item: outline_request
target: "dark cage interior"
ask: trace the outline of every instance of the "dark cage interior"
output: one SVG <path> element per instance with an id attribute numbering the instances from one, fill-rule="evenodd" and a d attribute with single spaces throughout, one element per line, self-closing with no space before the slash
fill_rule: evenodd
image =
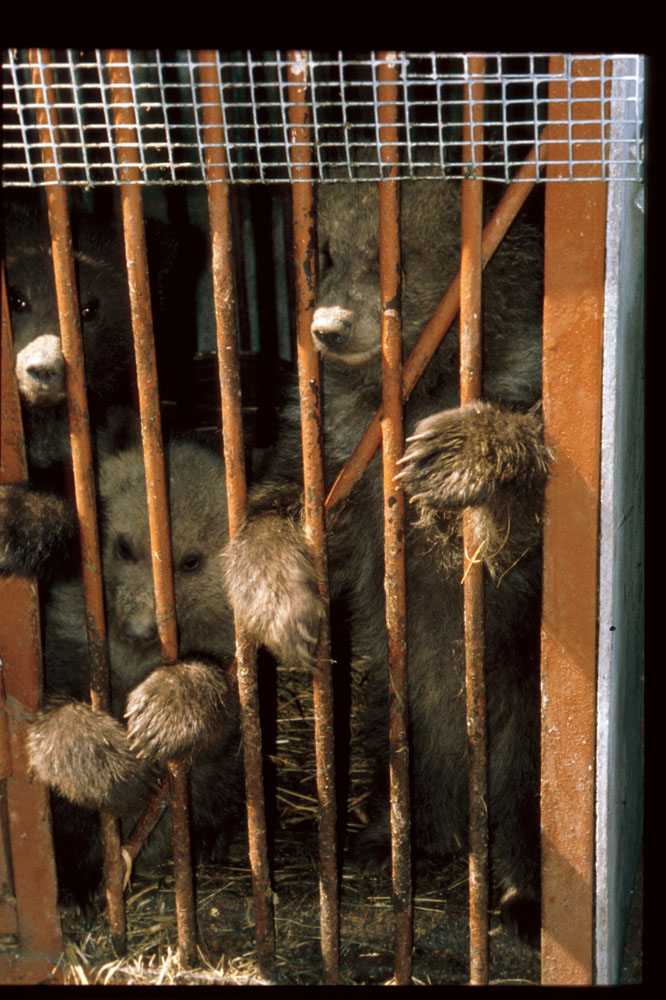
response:
<path id="1" fill-rule="evenodd" d="M 593 817 L 616 803 L 602 782 L 613 755 L 594 740 L 605 710 L 597 658 L 597 592 L 602 407 L 607 191 L 642 189 L 642 70 L 640 57 L 515 54 L 9 50 L 3 53 L 3 311 L 0 509 L 0 643 L 3 744 L 0 809 L 0 971 L 6 981 L 129 984 L 635 983 L 641 975 L 636 900 L 620 969 L 640 839 L 640 778 L 622 800 L 623 876 L 610 917 L 603 908 L 601 870 L 615 848 Z M 640 693 L 625 701 L 629 746 L 640 745 Z M 559 597 L 571 549 L 583 581 L 569 603 Z M 558 519 L 574 502 L 580 515 L 562 542 Z M 600 943 L 604 920 L 611 926 L 608 970 Z M 581 303 L 561 298 L 567 280 Z M 626 384 L 641 386 L 639 363 Z"/>

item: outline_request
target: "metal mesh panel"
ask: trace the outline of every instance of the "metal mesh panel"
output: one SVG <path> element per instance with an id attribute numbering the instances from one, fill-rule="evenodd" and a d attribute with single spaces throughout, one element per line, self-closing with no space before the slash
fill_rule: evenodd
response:
<path id="1" fill-rule="evenodd" d="M 598 82 L 603 117 L 595 119 L 601 151 L 587 166 L 586 178 L 608 179 L 621 163 L 625 179 L 642 180 L 644 60 L 639 56 L 563 56 L 557 61 L 548 54 L 492 54 L 485 56 L 484 142 L 472 150 L 471 167 L 465 161 L 461 125 L 469 56 L 458 53 L 394 53 L 399 66 L 400 177 L 462 178 L 478 167 L 486 180 L 510 181 L 529 150 L 535 145 L 548 114 L 549 83 L 566 80 L 567 138 L 557 143 L 557 160 L 569 168 L 560 179 L 573 179 L 572 151 L 576 138 L 574 78 Z M 129 61 L 142 182 L 148 184 L 205 183 L 206 129 L 203 125 L 198 57 L 194 51 L 129 50 Z M 257 52 L 216 53 L 230 180 L 246 182 L 282 182 L 292 180 L 288 118 L 287 53 L 277 51 Z M 380 177 L 379 123 L 377 94 L 379 61 L 374 53 L 360 55 L 307 53 L 306 59 L 313 114 L 313 179 L 371 179 Z M 51 143 L 58 148 L 58 183 L 85 185 L 118 183 L 118 161 L 112 112 L 113 92 L 104 51 L 54 50 L 48 66 L 54 77 L 54 103 L 59 135 L 52 124 Z M 17 186 L 45 184 L 36 116 L 38 108 L 26 49 L 3 52 L 3 184 Z M 623 142 L 611 146 L 610 121 L 623 124 Z"/>

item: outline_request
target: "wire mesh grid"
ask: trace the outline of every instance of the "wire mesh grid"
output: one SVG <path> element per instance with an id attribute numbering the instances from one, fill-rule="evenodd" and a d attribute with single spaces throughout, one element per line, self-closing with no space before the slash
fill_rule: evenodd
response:
<path id="1" fill-rule="evenodd" d="M 575 86 L 586 81 L 595 86 L 602 117 L 593 118 L 599 132 L 586 163 L 586 178 L 608 179 L 620 165 L 623 178 L 642 181 L 643 147 L 644 59 L 637 55 L 486 54 L 482 75 L 472 75 L 467 54 L 391 52 L 399 68 L 400 177 L 461 178 L 477 168 L 487 180 L 509 181 L 536 142 L 547 119 L 550 85 L 557 80 L 565 85 L 555 101 L 566 104 L 567 136 L 556 143 L 555 159 L 564 167 L 561 179 L 574 179 L 572 150 L 578 125 L 586 123 L 586 104 L 576 96 Z M 202 120 L 199 53 L 189 50 L 127 50 L 133 108 L 138 130 L 137 152 L 142 184 L 205 183 L 207 130 Z M 245 182 L 291 182 L 288 76 L 290 61 L 286 52 L 215 52 L 229 180 Z M 301 53 L 311 95 L 313 176 L 315 180 L 378 179 L 381 175 L 377 54 L 309 53 Z M 120 182 L 114 113 L 114 89 L 105 51 L 53 50 L 37 69 L 37 80 L 52 78 L 49 142 L 57 153 L 57 182 L 78 185 L 112 184 Z M 3 51 L 3 183 L 9 187 L 46 184 L 37 116 L 40 106 L 27 50 Z M 462 122 L 469 81 L 483 81 L 484 141 L 472 150 L 471 167 L 464 154 Z M 541 146 L 537 144 L 537 163 L 541 162 Z"/>

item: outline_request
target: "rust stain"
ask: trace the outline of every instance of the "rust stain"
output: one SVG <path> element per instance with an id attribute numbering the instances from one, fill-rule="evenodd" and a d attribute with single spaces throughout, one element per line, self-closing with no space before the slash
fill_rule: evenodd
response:
<path id="1" fill-rule="evenodd" d="M 138 166 L 137 134 L 129 70 L 129 52 L 117 49 L 108 51 L 118 160 L 121 165 L 121 183 L 120 192 L 135 350 L 142 439 L 143 445 L 157 622 L 162 659 L 165 664 L 177 662 L 178 646 L 170 534 L 168 518 L 167 485 L 163 454 L 146 246 Z M 193 876 L 187 822 L 187 785 L 182 767 L 169 765 L 172 773 L 171 795 L 173 856 L 177 888 L 177 912 L 179 956 L 183 965 L 192 965 L 196 959 Z"/>
<path id="2" fill-rule="evenodd" d="M 205 152 L 207 167 L 207 190 L 213 254 L 212 263 L 214 300 L 230 536 L 234 536 L 243 524 L 247 497 L 236 323 L 236 312 L 232 265 L 232 226 L 223 129 L 223 114 L 220 102 L 220 81 L 217 65 L 201 65 L 199 69 L 204 123 L 207 127 L 208 143 Z M 259 711 L 255 646 L 241 629 L 237 629 L 237 677 L 239 692 L 247 803 L 249 849 L 252 874 L 254 914 L 256 927 L 258 964 L 262 975 L 269 980 L 274 975 L 275 955 L 272 896 L 268 858 L 263 777 L 262 741 Z M 199 63 L 216 63 L 217 53 L 209 49 L 198 52 Z"/>
<path id="3" fill-rule="evenodd" d="M 315 726 L 315 754 L 319 809 L 320 891 L 321 947 L 325 984 L 336 985 L 339 978 L 339 908 L 336 835 L 337 817 L 335 787 L 330 637 L 324 473 L 321 446 L 321 398 L 318 356 L 310 336 L 316 286 L 314 204 L 309 163 L 311 156 L 311 136 L 310 113 L 307 101 L 307 64 L 304 52 L 290 51 L 288 55 L 290 145 L 295 181 L 292 185 L 293 222 L 297 309 L 297 348 L 302 431 L 306 533 L 312 545 L 314 567 L 320 595 L 327 612 L 321 627 L 316 658 L 318 669 L 313 679 Z"/>
<path id="4" fill-rule="evenodd" d="M 473 531 L 468 509 L 463 513 L 464 618 L 466 681 L 467 731 L 469 767 L 470 984 L 487 985 L 489 981 L 489 884 L 488 771 L 485 669 L 484 650 L 484 566 L 466 554 L 474 551 Z M 483 188 L 480 178 L 462 181 L 460 299 L 460 394 L 461 406 L 470 403 L 482 394 L 482 346 L 481 305 L 483 259 Z M 485 88 L 482 82 L 468 84 L 463 131 L 465 158 L 471 167 L 474 144 L 483 140 L 480 102 Z M 469 58 L 469 75 L 483 75 L 485 66 L 484 58 Z"/>
<path id="5" fill-rule="evenodd" d="M 65 365 L 75 499 L 78 516 L 89 653 L 91 704 L 97 710 L 106 711 L 109 705 L 109 674 L 100 550 L 84 366 L 83 344 L 69 216 L 65 188 L 52 183 L 45 192 L 50 234 L 61 342 Z M 102 838 L 106 892 L 114 942 L 120 952 L 124 949 L 126 934 L 121 882 L 118 876 L 120 864 L 118 823 L 102 816 Z M 30 49 L 29 59 L 33 67 L 32 76 L 37 102 L 43 106 L 38 114 L 45 178 L 54 182 L 57 178 L 54 155 L 48 145 L 50 124 L 57 127 L 51 71 L 42 73 L 40 62 L 48 62 L 48 52 Z"/>
<path id="6" fill-rule="evenodd" d="M 382 417 L 381 426 L 383 461 L 385 582 L 389 678 L 390 804 L 395 952 L 394 978 L 396 985 L 407 985 L 411 982 L 413 939 L 408 728 L 409 724 L 406 625 L 406 603 L 404 525 L 404 491 L 395 479 L 404 448 L 402 376 L 401 281 L 399 214 L 399 187 L 396 179 L 398 158 L 397 99 L 398 74 L 387 53 L 379 53 L 378 77 L 378 96 L 382 161 L 386 166 L 385 179 L 379 183 L 379 261 L 382 310 Z"/>

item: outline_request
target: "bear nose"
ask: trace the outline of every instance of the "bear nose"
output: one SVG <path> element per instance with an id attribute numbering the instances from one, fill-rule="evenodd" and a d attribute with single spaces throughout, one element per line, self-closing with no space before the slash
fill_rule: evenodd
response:
<path id="1" fill-rule="evenodd" d="M 157 635 L 157 625 L 154 617 L 136 615 L 126 619 L 123 623 L 122 630 L 124 635 L 133 641 L 142 642 L 146 642 L 154 640 Z"/>
<path id="2" fill-rule="evenodd" d="M 29 343 L 18 352 L 16 359 L 16 373 L 21 393 L 32 403 L 44 404 L 59 402 L 65 395 L 65 363 L 59 338 L 53 335 L 47 334 L 38 337 Z"/>
<path id="3" fill-rule="evenodd" d="M 315 310 L 311 328 L 313 337 L 326 347 L 333 349 L 339 349 L 345 346 L 351 337 L 353 326 L 353 313 L 340 307 L 321 307 Z"/>
<path id="4" fill-rule="evenodd" d="M 60 378 L 60 372 L 55 367 L 44 365 L 31 365 L 26 368 L 26 373 L 34 380 L 46 386 L 54 382 Z"/>

